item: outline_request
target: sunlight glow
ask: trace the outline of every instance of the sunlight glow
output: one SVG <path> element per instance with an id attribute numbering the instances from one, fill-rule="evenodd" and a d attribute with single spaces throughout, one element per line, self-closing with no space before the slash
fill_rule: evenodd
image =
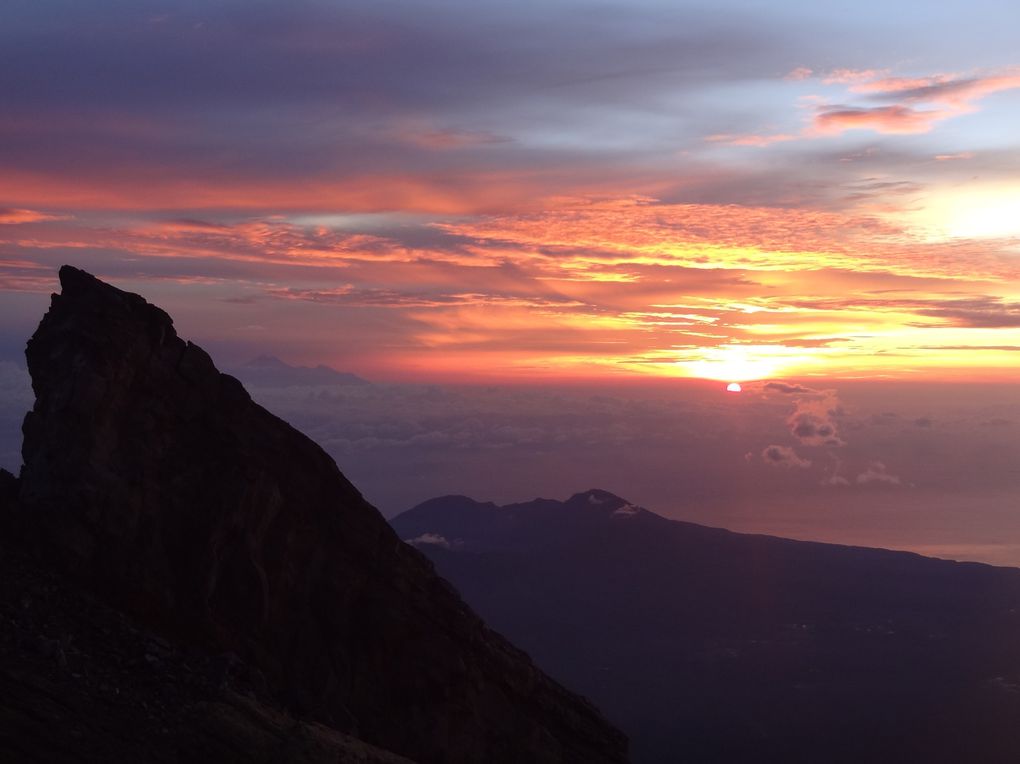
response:
<path id="1" fill-rule="evenodd" d="M 800 358 L 791 357 L 788 348 L 781 346 L 744 345 L 725 345 L 720 347 L 706 348 L 702 351 L 702 359 L 678 362 L 680 366 L 686 370 L 690 376 L 721 381 L 743 382 L 777 376 L 790 369 Z"/>
<path id="2" fill-rule="evenodd" d="M 1006 238 L 1020 236 L 1020 188 L 1013 186 L 1004 187 L 984 185 L 980 187 L 968 186 L 938 196 L 914 217 L 933 239 L 983 239 Z"/>

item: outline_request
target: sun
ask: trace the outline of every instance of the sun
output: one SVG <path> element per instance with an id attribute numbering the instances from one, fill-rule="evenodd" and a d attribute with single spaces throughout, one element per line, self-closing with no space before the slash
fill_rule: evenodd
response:
<path id="1" fill-rule="evenodd" d="M 726 386 L 726 391 L 730 393 L 738 393 L 742 392 L 742 387 L 739 383 L 735 382 L 731 382 Z"/>

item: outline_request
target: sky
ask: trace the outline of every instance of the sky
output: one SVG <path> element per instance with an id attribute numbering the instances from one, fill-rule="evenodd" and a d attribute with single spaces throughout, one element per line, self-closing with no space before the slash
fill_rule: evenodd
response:
<path id="1" fill-rule="evenodd" d="M 746 379 L 787 376 L 999 378 L 1012 376 L 1020 343 L 1020 154 L 1015 126 L 1020 115 L 1020 60 L 1013 37 L 1020 11 L 1007 2 L 892 3 L 722 2 L 521 2 L 47 2 L 11 0 L 3 10 L 0 139 L 0 279 L 7 350 L 19 345 L 52 287 L 54 266 L 71 261 L 164 302 L 231 360 L 266 348 L 295 362 L 325 362 L 382 379 L 573 378 L 650 375 Z"/>
<path id="2" fill-rule="evenodd" d="M 291 416 L 336 425 L 319 438 L 361 475 L 390 512 L 437 493 L 485 490 L 500 501 L 531 499 L 490 464 L 477 479 L 427 463 L 426 441 L 411 460 L 422 472 L 398 491 L 379 475 L 398 448 L 338 431 L 372 413 L 402 441 L 431 432 L 500 439 L 496 427 L 532 428 L 576 456 L 591 442 L 592 458 L 553 481 L 520 440 L 507 445 L 527 480 L 561 496 L 593 486 L 591 474 L 616 474 L 618 494 L 639 481 L 650 508 L 757 528 L 833 536 L 842 521 L 799 515 L 770 526 L 751 487 L 757 514 L 735 519 L 731 485 L 770 486 L 772 505 L 834 503 L 944 504 L 990 507 L 980 528 L 991 544 L 1020 482 L 1012 466 L 1020 326 L 1020 57 L 1015 44 L 1020 5 L 996 1 L 819 3 L 796 0 L 473 2 L 6 0 L 0 15 L 0 419 L 2 466 L 17 467 L 17 420 L 29 400 L 22 350 L 56 287 L 55 268 L 70 262 L 168 309 L 182 335 L 202 344 L 227 369 L 267 352 L 295 364 L 327 364 L 376 382 L 356 395 L 266 390 L 264 400 Z M 639 440 L 638 421 L 650 433 L 640 469 L 620 472 L 620 442 L 556 428 L 549 406 L 609 419 Z M 697 445 L 682 471 L 675 468 L 680 432 L 701 443 L 721 408 L 748 420 L 726 436 L 725 454 Z M 409 405 L 425 390 L 441 390 L 444 424 L 430 430 Z M 674 485 L 700 475 L 716 476 L 693 493 L 714 510 L 695 510 Z M 731 380 L 746 383 L 740 398 L 713 395 Z M 589 409 L 592 395 L 617 401 L 614 413 Z M 651 419 L 620 413 L 647 405 L 657 412 Z M 953 452 L 953 442 L 966 443 L 969 462 Z M 505 386 L 494 404 L 482 391 Z M 841 436 L 818 435 L 827 420 Z"/>

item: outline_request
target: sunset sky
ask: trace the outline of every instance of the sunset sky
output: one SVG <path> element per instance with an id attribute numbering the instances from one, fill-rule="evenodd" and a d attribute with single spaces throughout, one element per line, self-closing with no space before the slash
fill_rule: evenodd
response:
<path id="1" fill-rule="evenodd" d="M 1012 2 L 865 2 L 848 12 L 841 4 L 791 1 L 663 2 L 111 2 L 7 1 L 0 27 L 0 279 L 3 352 L 16 356 L 55 286 L 54 267 L 71 262 L 167 306 L 185 332 L 232 362 L 269 351 L 297 363 L 325 363 L 383 380 L 562 379 L 666 375 L 741 381 L 772 377 L 1009 379 L 1015 372 L 1020 344 L 1020 61 L 1015 39 L 1020 11 Z"/>
<path id="2" fill-rule="evenodd" d="M 798 0 L 691 2 L 450 2 L 5 0 L 0 22 L 0 466 L 18 470 L 21 420 L 32 399 L 22 352 L 68 262 L 168 309 L 181 335 L 200 343 L 229 371 L 262 354 L 360 374 L 371 386 L 250 386 L 256 398 L 322 443 L 370 500 L 390 515 L 434 495 L 460 492 L 505 503 L 602 487 L 668 515 L 744 530 L 884 546 L 1020 565 L 1020 391 L 1020 5 L 1007 1 L 818 3 Z"/>

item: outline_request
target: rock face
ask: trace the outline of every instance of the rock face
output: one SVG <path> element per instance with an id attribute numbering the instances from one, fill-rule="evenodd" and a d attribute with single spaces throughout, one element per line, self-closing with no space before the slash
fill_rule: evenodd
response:
<path id="1" fill-rule="evenodd" d="M 587 703 L 550 680 L 525 655 L 485 626 L 419 552 L 404 544 L 316 444 L 253 402 L 238 381 L 217 371 L 206 352 L 178 337 L 166 312 L 67 265 L 60 272 L 61 289 L 28 346 L 26 355 L 37 402 L 24 423 L 23 467 L 19 490 L 20 523 L 33 543 L 95 591 L 161 633 L 180 641 L 232 652 L 262 671 L 271 690 L 292 710 L 418 762 L 625 762 L 626 740 Z"/>
<path id="2" fill-rule="evenodd" d="M 369 745 L 353 737 L 287 713 L 267 697 L 260 673 L 233 655 L 216 655 L 196 650 L 183 650 L 164 639 L 137 627 L 130 619 L 11 545 L 0 543 L 0 762 L 45 762 L 49 764 L 79 764 L 83 762 L 145 762 L 149 764 L 176 764 L 183 761 L 252 764 L 411 764 L 410 760 Z"/>

